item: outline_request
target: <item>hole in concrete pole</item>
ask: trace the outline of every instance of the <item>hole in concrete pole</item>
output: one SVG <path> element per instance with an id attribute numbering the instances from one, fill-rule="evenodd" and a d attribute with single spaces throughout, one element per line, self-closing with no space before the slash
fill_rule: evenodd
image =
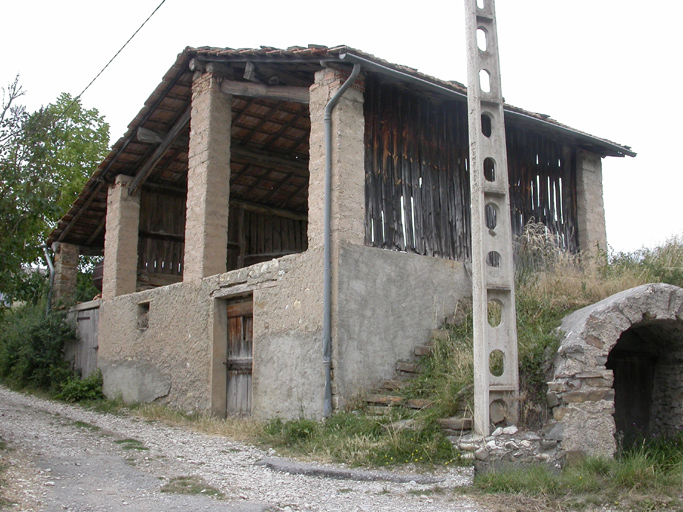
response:
<path id="1" fill-rule="evenodd" d="M 483 69 L 479 73 L 479 77 L 480 87 L 481 91 L 487 93 L 491 92 L 490 81 L 490 74 L 487 70 Z"/>
<path id="2" fill-rule="evenodd" d="M 485 206 L 485 224 L 488 229 L 492 231 L 496 229 L 497 225 L 497 215 L 498 213 L 496 205 L 492 203 L 487 203 Z"/>
<path id="3" fill-rule="evenodd" d="M 491 136 L 492 132 L 492 118 L 490 114 L 484 113 L 481 117 L 481 128 L 483 135 L 487 137 L 487 138 Z"/>
<path id="4" fill-rule="evenodd" d="M 500 350 L 496 350 L 491 351 L 489 358 L 489 369 L 492 376 L 498 377 L 502 376 L 504 372 L 504 353 Z"/>
<path id="5" fill-rule="evenodd" d="M 484 176 L 486 180 L 490 182 L 494 182 L 496 178 L 495 175 L 495 162 L 492 158 L 488 157 L 484 161 Z"/>
<path id="6" fill-rule="evenodd" d="M 495 251 L 490 251 L 487 255 L 486 262 L 489 267 L 493 267 L 497 268 L 500 267 L 500 263 L 501 257 L 499 253 Z"/>
<path id="7" fill-rule="evenodd" d="M 482 28 L 477 28 L 476 35 L 477 45 L 480 51 L 485 52 L 488 46 L 488 40 L 486 31 Z"/>
<path id="8" fill-rule="evenodd" d="M 497 327 L 501 324 L 502 320 L 503 305 L 500 301 L 493 299 L 488 301 L 487 310 L 487 316 L 488 322 L 491 327 Z"/>
<path id="9" fill-rule="evenodd" d="M 477 0 L 476 4 L 479 9 L 483 9 L 485 6 L 485 0 Z"/>

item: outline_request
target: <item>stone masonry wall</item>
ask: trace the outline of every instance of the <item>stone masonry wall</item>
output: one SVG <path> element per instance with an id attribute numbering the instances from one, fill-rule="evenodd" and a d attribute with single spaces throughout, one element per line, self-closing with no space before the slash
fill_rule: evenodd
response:
<path id="1" fill-rule="evenodd" d="M 595 304 L 575 312 L 564 319 L 560 328 L 564 335 L 554 363 L 553 380 L 548 383 L 549 390 L 548 401 L 553 411 L 554 423 L 547 425 L 546 432 L 552 432 L 566 453 L 577 452 L 594 456 L 613 456 L 616 450 L 614 412 L 613 372 L 606 369 L 607 357 L 624 331 L 633 328 L 638 328 L 654 323 L 667 323 L 680 325 L 683 320 L 683 289 L 663 284 L 649 284 L 619 293 Z M 671 389 L 673 396 L 681 390 Z"/>
<path id="2" fill-rule="evenodd" d="M 128 192 L 129 185 L 134 177 L 123 175 L 118 175 L 108 191 L 105 238 L 102 294 L 104 300 L 136 291 L 138 258 L 137 254 L 140 201 L 138 196 L 130 196 Z"/>
<path id="3" fill-rule="evenodd" d="M 54 260 L 54 269 L 55 275 L 53 291 L 53 304 L 63 300 L 68 300 L 76 292 L 79 258 L 79 247 L 74 245 L 57 242 L 53 244 L 53 249 L 55 253 Z"/>
<path id="4" fill-rule="evenodd" d="M 188 184 L 186 205 L 185 245 L 183 278 L 186 282 L 225 272 L 227 255 L 228 209 L 230 189 L 230 161 L 231 111 L 232 97 L 220 91 L 220 79 L 212 74 L 206 73 L 193 81 L 191 127 L 188 160 Z"/>

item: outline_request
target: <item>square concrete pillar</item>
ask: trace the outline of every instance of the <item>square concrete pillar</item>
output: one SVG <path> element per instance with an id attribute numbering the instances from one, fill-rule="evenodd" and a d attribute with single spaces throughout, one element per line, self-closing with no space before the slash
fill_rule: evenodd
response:
<path id="1" fill-rule="evenodd" d="M 607 247 L 604 204 L 603 199 L 602 168 L 602 157 L 584 150 L 578 150 L 576 157 L 577 200 L 578 234 L 579 248 L 582 252 L 595 254 L 599 251 L 606 251 Z"/>
<path id="2" fill-rule="evenodd" d="M 230 189 L 230 150 L 231 128 L 231 96 L 220 92 L 219 78 L 209 72 L 195 79 L 193 83 L 188 178 L 186 209 L 185 244 L 183 281 L 196 280 L 226 271 L 229 193 Z"/>
<path id="3" fill-rule="evenodd" d="M 133 196 L 129 195 L 129 186 L 134 177 L 123 175 L 118 175 L 108 191 L 105 231 L 104 263 L 103 272 L 102 294 L 104 301 L 114 297 L 135 292 L 137 283 L 138 243 L 138 238 L 140 203 L 139 195 Z"/>
<path id="4" fill-rule="evenodd" d="M 79 246 L 57 242 L 51 246 L 55 253 L 54 260 L 54 268 L 55 276 L 54 281 L 52 303 L 56 304 L 61 301 L 67 301 L 74 296 L 77 286 L 77 281 L 79 258 Z"/>
<path id="5" fill-rule="evenodd" d="M 362 81 L 358 80 L 355 84 L 347 90 L 332 113 L 332 160 L 331 235 L 334 248 L 341 242 L 347 242 L 359 245 L 364 245 L 365 215 L 364 121 L 363 103 L 364 99 Z M 324 142 L 324 111 L 328 103 L 348 77 L 348 73 L 332 69 L 325 69 L 316 73 L 314 83 L 310 89 L 310 105 L 311 127 L 310 144 L 308 218 L 308 249 L 323 246 L 324 220 L 325 147 Z"/>

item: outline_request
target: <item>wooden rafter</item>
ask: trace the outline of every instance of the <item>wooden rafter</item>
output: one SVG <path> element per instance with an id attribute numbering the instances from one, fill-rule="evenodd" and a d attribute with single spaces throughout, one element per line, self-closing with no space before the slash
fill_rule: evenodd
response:
<path id="1" fill-rule="evenodd" d="M 150 175 L 156 165 L 174 141 L 186 127 L 190 120 L 191 111 L 191 107 L 188 107 L 152 155 L 137 172 L 129 188 L 129 192 L 132 196 Z"/>

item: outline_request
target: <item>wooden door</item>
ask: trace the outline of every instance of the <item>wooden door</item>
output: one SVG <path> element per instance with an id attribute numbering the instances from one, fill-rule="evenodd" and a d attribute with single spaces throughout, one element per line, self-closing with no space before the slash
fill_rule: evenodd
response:
<path id="1" fill-rule="evenodd" d="M 86 377 L 91 373 L 96 370 L 97 366 L 98 334 L 99 307 L 91 309 L 83 310 L 77 312 L 77 333 L 79 340 L 76 346 L 74 362 L 74 368 L 80 370 L 82 377 Z"/>
<path id="2" fill-rule="evenodd" d="M 249 415 L 251 411 L 252 389 L 252 346 L 253 324 L 253 308 L 252 297 L 236 301 L 230 301 L 227 307 L 228 329 L 227 352 L 227 401 L 226 407 L 228 415 Z"/>

